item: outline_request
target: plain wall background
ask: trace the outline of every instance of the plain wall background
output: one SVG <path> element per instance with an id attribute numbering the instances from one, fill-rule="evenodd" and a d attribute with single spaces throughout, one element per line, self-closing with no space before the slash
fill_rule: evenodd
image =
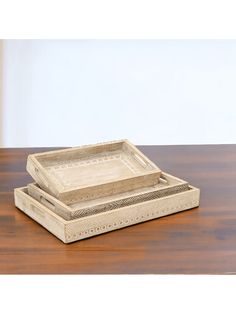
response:
<path id="1" fill-rule="evenodd" d="M 3 112 L 2 114 L 3 106 L 3 41 L 0 40 L 0 147 L 2 146 L 3 142 Z"/>
<path id="2" fill-rule="evenodd" d="M 136 144 L 193 144 L 216 143 L 236 143 L 236 40 L 71 40 L 3 40 L 3 64 L 2 83 L 3 87 L 2 106 L 2 146 L 9 147 L 32 146 L 73 146 L 123 138 L 127 138 Z"/>

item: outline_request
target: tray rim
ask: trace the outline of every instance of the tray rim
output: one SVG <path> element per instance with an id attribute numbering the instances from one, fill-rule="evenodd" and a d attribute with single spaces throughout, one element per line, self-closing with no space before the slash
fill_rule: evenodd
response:
<path id="1" fill-rule="evenodd" d="M 116 184 L 131 180 L 140 179 L 150 176 L 157 176 L 157 179 L 161 176 L 161 171 L 159 167 L 153 162 L 144 154 L 133 144 L 129 140 L 125 139 L 120 140 L 104 142 L 95 144 L 83 145 L 75 147 L 62 149 L 51 151 L 39 153 L 31 154 L 28 155 L 26 169 L 40 186 L 44 186 L 48 191 L 58 198 L 63 194 L 66 195 L 66 194 L 75 193 L 87 189 L 94 189 L 98 187 L 108 186 L 114 184 Z M 133 151 L 144 159 L 148 164 L 152 166 L 152 170 L 145 171 L 145 173 L 136 175 L 130 175 L 126 178 L 116 179 L 110 180 L 106 182 L 98 184 L 91 184 L 73 188 L 67 188 L 62 185 L 61 182 L 49 174 L 45 167 L 39 162 L 38 157 L 54 155 L 61 154 L 68 152 L 77 151 L 81 151 L 88 148 L 94 148 L 106 145 L 119 144 L 126 143 Z M 34 170 L 38 172 L 35 176 L 32 170 L 32 166 L 34 166 Z"/>

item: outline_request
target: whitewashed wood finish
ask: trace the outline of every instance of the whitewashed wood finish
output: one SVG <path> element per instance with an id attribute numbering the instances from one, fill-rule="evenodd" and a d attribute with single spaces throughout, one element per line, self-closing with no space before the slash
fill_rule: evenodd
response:
<path id="1" fill-rule="evenodd" d="M 27 162 L 27 170 L 38 184 L 40 187 L 66 204 L 73 204 L 78 202 L 116 194 L 157 184 L 161 174 L 160 169 L 127 140 L 120 140 L 111 142 L 96 144 L 36 154 L 29 155 Z"/>
<path id="2" fill-rule="evenodd" d="M 193 208 L 199 206 L 200 190 L 189 185 L 190 190 L 176 194 L 157 199 L 139 203 L 90 216 L 67 221 L 33 198 L 28 193 L 27 187 L 19 188 L 15 189 L 14 193 L 16 206 L 25 213 L 40 224 L 65 243 L 69 243 L 96 235 L 100 234 L 125 227 L 156 218 Z"/>
<path id="3" fill-rule="evenodd" d="M 69 220 L 103 212 L 116 209 L 117 208 L 127 206 L 145 201 L 170 195 L 182 192 L 188 190 L 188 183 L 185 181 L 170 175 L 166 173 L 162 173 L 161 177 L 159 180 L 158 184 L 151 187 L 147 187 L 114 195 L 92 200 L 88 200 L 69 205 L 67 205 L 54 197 L 43 190 L 36 184 L 32 184 L 32 183 L 28 185 L 28 192 L 30 196 L 31 196 L 65 219 Z"/>

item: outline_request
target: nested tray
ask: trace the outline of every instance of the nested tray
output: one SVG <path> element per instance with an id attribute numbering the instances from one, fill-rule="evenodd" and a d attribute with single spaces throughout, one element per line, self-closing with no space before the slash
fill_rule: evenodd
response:
<path id="1" fill-rule="evenodd" d="M 53 234 L 65 243 L 73 242 L 79 240 L 132 225 L 149 220 L 193 208 L 199 206 L 200 190 L 189 185 L 189 189 L 186 191 L 155 199 L 123 207 L 89 216 L 68 221 L 55 213 L 46 206 L 42 204 L 29 195 L 27 187 L 19 188 L 15 189 L 14 195 L 15 197 L 15 205 L 21 210 L 44 227 Z"/>
<path id="2" fill-rule="evenodd" d="M 27 170 L 42 189 L 53 195 L 66 204 L 73 204 L 82 201 L 95 199 L 134 190 L 140 188 L 152 186 L 158 183 L 161 172 L 159 168 L 127 140 L 122 140 L 94 145 L 90 145 L 30 155 L 28 156 L 27 165 Z"/>
<path id="3" fill-rule="evenodd" d="M 165 196 L 179 193 L 185 191 L 189 189 L 188 183 L 185 181 L 165 173 L 162 173 L 158 184 L 150 187 L 142 188 L 122 193 L 93 200 L 88 200 L 69 205 L 65 204 L 41 189 L 38 185 L 34 183 L 28 184 L 28 192 L 30 196 L 31 196 L 60 216 L 67 220 L 70 220 L 95 214 L 138 203 L 153 199 L 160 198 Z"/>

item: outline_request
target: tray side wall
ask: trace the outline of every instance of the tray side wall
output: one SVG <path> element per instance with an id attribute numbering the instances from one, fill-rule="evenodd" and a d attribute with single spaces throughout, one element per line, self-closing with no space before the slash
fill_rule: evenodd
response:
<path id="1" fill-rule="evenodd" d="M 67 204 L 71 204 L 88 199 L 118 194 L 126 191 L 133 190 L 146 186 L 154 186 L 158 181 L 161 174 L 161 170 L 141 152 L 136 147 L 126 140 L 121 141 L 116 141 L 93 145 L 84 146 L 62 150 L 29 155 L 27 161 L 27 170 L 33 178 L 40 186 L 43 189 L 57 198 L 61 201 Z M 152 168 L 141 174 L 129 176 L 129 177 L 116 180 L 112 180 L 96 185 L 90 185 L 82 187 L 74 187 L 67 188 L 58 180 L 54 177 L 50 175 L 46 169 L 42 164 L 43 159 L 47 160 L 47 158 L 59 160 L 66 154 L 76 155 L 77 154 L 96 154 L 103 150 L 113 150 L 122 146 L 122 142 L 134 156 L 136 155 L 140 157 L 139 159 L 143 160 L 147 166 Z"/>
<path id="2" fill-rule="evenodd" d="M 14 190 L 14 198 L 16 207 L 18 208 L 49 231 L 65 243 L 66 242 L 65 235 L 65 227 L 64 220 L 60 216 L 56 215 L 45 207 L 45 206 L 41 204 L 35 200 L 26 193 L 27 188 L 18 188 Z"/>
<path id="3" fill-rule="evenodd" d="M 54 184 L 54 182 L 51 182 L 51 178 L 45 173 L 44 169 L 37 160 L 34 156 L 29 155 L 27 159 L 27 163 L 26 167 L 27 171 L 32 177 L 40 186 L 43 189 L 51 194 L 56 197 L 58 197 L 58 189 L 59 189 L 63 188 L 57 185 L 59 184 Z"/>
<path id="4" fill-rule="evenodd" d="M 111 211 L 70 221 L 67 221 L 65 230 L 66 242 L 71 242 L 79 240 L 100 234 L 115 230 L 164 216 L 189 209 L 194 208 L 199 206 L 200 190 L 192 187 L 192 189 L 188 191 L 158 199 L 153 200 L 121 208 Z"/>
<path id="5" fill-rule="evenodd" d="M 59 200 L 67 204 L 73 204 L 77 202 L 86 200 L 87 199 L 94 199 L 114 195 L 124 192 L 131 191 L 143 187 L 153 186 L 158 183 L 159 178 L 161 174 L 155 173 L 149 173 L 148 175 L 144 175 L 115 181 L 93 186 L 66 191 L 60 193 L 58 197 Z"/>
<path id="6" fill-rule="evenodd" d="M 77 210 L 73 209 L 67 205 L 38 187 L 37 185 L 32 183 L 28 185 L 28 191 L 29 195 L 65 219 L 70 220 L 103 212 L 116 209 L 121 207 L 128 206 L 133 204 L 142 202 L 157 198 L 165 197 L 166 196 L 183 192 L 188 190 L 188 183 L 182 180 L 176 178 L 168 174 L 163 173 L 161 177 L 167 181 L 172 182 L 170 186 L 163 187 L 155 191 L 151 190 L 148 192 L 140 192 L 135 194 L 131 194 L 131 196 L 114 197 L 113 200 L 106 201 L 104 197 L 102 200 L 104 201 L 89 206 L 84 204 L 84 207 Z"/>
<path id="7" fill-rule="evenodd" d="M 41 204 L 26 193 L 27 188 L 15 189 L 15 202 L 16 206 L 60 239 L 65 243 L 69 243 L 86 238 L 111 231 L 125 227 L 171 214 L 199 206 L 200 190 L 191 186 L 191 190 L 174 195 L 129 206 L 87 217 L 75 219 L 71 221 L 67 221 L 54 213 L 45 206 Z"/>
<path id="8" fill-rule="evenodd" d="M 54 212 L 65 219 L 68 220 L 72 219 L 71 212 L 71 208 L 64 203 L 57 199 L 40 188 L 35 185 L 37 184 L 30 183 L 32 184 L 28 184 L 28 194 L 43 205 L 47 207 Z"/>

